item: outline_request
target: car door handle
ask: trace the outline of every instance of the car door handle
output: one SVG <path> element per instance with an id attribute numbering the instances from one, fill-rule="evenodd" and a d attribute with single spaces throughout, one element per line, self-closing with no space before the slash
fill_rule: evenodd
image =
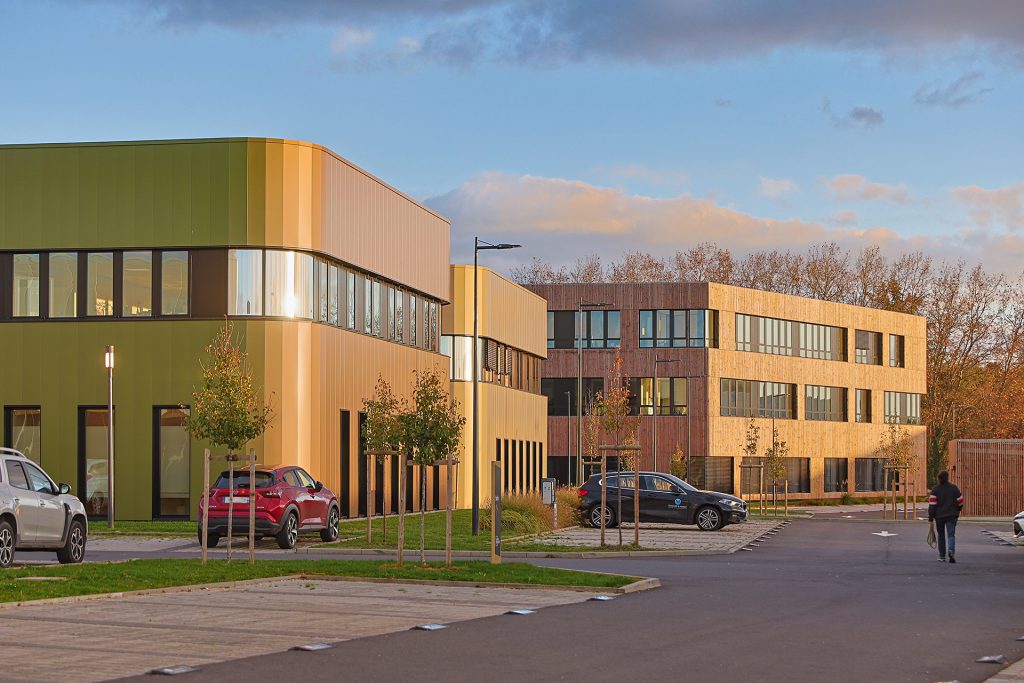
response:
<path id="1" fill-rule="evenodd" d="M 44 501 L 40 500 L 39 502 L 39 506 L 42 507 L 46 507 L 46 503 Z"/>

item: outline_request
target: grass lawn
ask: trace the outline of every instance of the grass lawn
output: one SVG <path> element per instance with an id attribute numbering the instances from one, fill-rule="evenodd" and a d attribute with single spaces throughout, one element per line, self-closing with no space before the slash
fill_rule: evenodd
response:
<path id="1" fill-rule="evenodd" d="M 631 583 L 637 579 L 629 576 L 571 571 L 512 562 L 495 565 L 485 562 L 459 562 L 449 570 L 440 563 L 428 563 L 425 567 L 409 561 L 401 570 L 391 561 L 361 560 L 311 560 L 261 561 L 250 567 L 245 560 L 229 563 L 215 559 L 203 567 L 198 559 L 142 559 L 121 563 L 104 563 L 71 565 L 19 567 L 0 572 L 0 602 L 5 602 L 128 591 L 281 576 L 298 573 L 338 576 L 421 579 L 613 588 Z M 30 576 L 67 577 L 62 581 L 24 581 L 17 578 Z"/>
<path id="2" fill-rule="evenodd" d="M 89 537 L 102 536 L 106 537 L 117 536 L 169 536 L 173 537 L 196 536 L 197 530 L 197 523 L 193 521 L 117 521 L 113 530 L 109 529 L 105 519 L 94 519 L 89 522 Z"/>

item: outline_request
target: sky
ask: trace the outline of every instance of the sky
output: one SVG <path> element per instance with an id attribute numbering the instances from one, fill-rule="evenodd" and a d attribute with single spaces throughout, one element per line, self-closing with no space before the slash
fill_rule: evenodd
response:
<path id="1" fill-rule="evenodd" d="M 595 252 L 608 262 L 635 248 L 666 256 L 710 239 L 741 254 L 771 248 L 802 250 L 814 242 L 835 241 L 854 250 L 875 243 L 891 256 L 914 249 L 1015 274 L 1024 268 L 1024 4 L 1014 0 L 503 0 L 0 0 L 0 143 L 246 136 L 300 139 L 320 143 L 452 219 L 454 261 L 471 259 L 473 238 L 522 243 L 523 249 L 486 255 L 501 270 L 536 257 L 561 265 Z"/>

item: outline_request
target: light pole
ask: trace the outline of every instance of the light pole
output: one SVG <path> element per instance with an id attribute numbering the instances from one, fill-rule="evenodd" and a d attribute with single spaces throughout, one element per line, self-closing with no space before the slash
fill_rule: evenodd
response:
<path id="1" fill-rule="evenodd" d="M 679 359 L 665 359 L 655 358 L 653 364 L 653 399 L 654 403 L 653 410 L 653 424 L 652 429 L 653 443 L 652 447 L 653 459 L 653 471 L 658 472 L 657 443 L 657 418 L 660 411 L 660 407 L 658 383 L 658 370 L 657 365 L 660 363 L 668 363 L 675 362 Z M 689 402 L 689 388 L 687 384 L 687 403 Z M 687 414 L 689 412 L 689 405 L 687 404 Z M 689 429 L 689 420 L 688 422 L 688 431 Z"/>
<path id="2" fill-rule="evenodd" d="M 571 421 L 572 417 L 571 404 L 571 391 L 566 391 L 565 394 L 567 401 L 567 423 L 566 427 L 567 435 L 567 485 L 572 486 L 571 436 Z"/>
<path id="3" fill-rule="evenodd" d="M 114 506 L 114 436 L 113 379 L 114 357 L 114 346 L 107 345 L 104 356 L 104 365 L 107 370 L 108 388 L 108 450 L 107 454 L 108 476 L 108 510 L 107 515 L 109 528 L 113 529 L 115 525 Z"/>
<path id="4" fill-rule="evenodd" d="M 480 529 L 479 480 L 479 426 L 478 421 L 479 395 L 478 391 L 480 358 L 478 350 L 479 341 L 478 332 L 478 252 L 482 250 L 504 250 L 518 248 L 522 245 L 505 243 L 492 243 L 480 240 L 479 237 L 474 237 L 473 303 L 473 325 L 472 364 L 473 404 L 472 419 L 473 423 L 472 438 L 472 535 L 479 535 Z"/>
<path id="5" fill-rule="evenodd" d="M 582 353 L 583 343 L 583 308 L 596 308 L 611 305 L 606 302 L 586 302 L 580 297 L 576 321 L 576 342 L 578 358 L 577 397 L 577 482 L 583 484 L 582 455 L 582 423 L 583 379 L 583 357 Z"/>

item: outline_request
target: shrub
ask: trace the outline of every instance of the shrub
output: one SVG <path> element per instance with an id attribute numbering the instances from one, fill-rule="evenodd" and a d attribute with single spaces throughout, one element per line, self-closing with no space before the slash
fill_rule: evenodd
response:
<path id="1" fill-rule="evenodd" d="M 513 536 L 542 533 L 553 529 L 553 517 L 551 507 L 543 503 L 540 494 L 506 494 L 502 500 L 502 531 Z M 556 491 L 558 503 L 559 529 L 580 524 L 580 514 L 578 509 L 579 499 L 574 488 L 562 487 Z M 481 510 L 481 529 L 491 530 L 491 511 L 488 507 Z"/>

